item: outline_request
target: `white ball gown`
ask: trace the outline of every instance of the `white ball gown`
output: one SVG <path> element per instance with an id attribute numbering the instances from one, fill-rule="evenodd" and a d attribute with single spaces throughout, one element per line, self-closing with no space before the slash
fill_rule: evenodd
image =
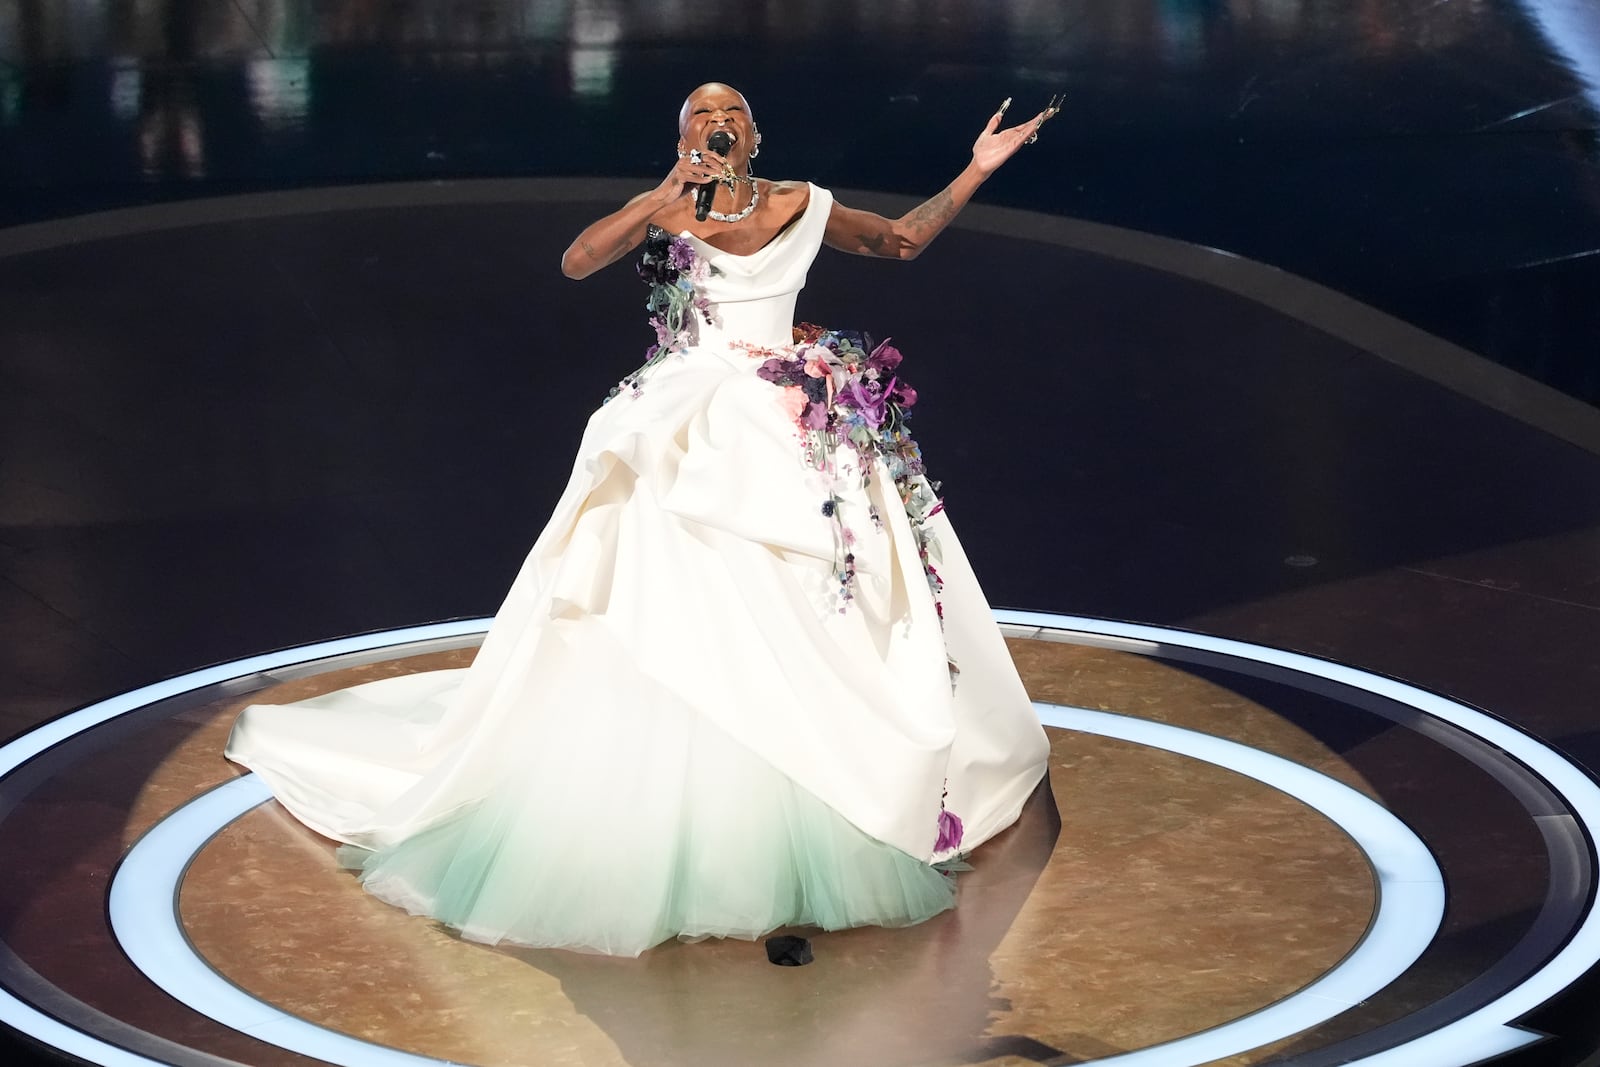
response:
<path id="1" fill-rule="evenodd" d="M 795 355 L 792 311 L 827 224 L 832 195 L 811 186 L 807 208 L 761 251 L 740 257 L 681 234 L 674 254 L 686 260 L 681 291 L 700 302 L 650 366 L 590 418 L 567 487 L 521 569 L 470 668 L 385 679 L 288 706 L 254 705 L 240 715 L 225 754 L 261 776 L 286 808 L 311 829 L 346 844 L 366 888 L 382 899 L 449 924 L 471 939 L 634 955 L 670 937 L 757 936 L 781 926 L 908 925 L 953 906 L 954 880 L 931 864 L 970 850 L 1012 823 L 1044 772 L 1048 746 L 981 592 L 943 513 L 910 514 L 882 457 L 840 443 L 820 471 L 795 418 L 796 392 L 756 373 L 773 358 Z M 919 548 L 931 538 L 943 591 L 932 588 Z M 841 599 L 841 551 L 852 571 Z M 899 478 L 929 499 L 922 477 Z"/>

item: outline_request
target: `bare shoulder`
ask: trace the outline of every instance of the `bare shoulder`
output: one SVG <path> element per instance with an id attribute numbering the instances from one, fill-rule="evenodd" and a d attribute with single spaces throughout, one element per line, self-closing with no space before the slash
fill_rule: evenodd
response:
<path id="1" fill-rule="evenodd" d="M 786 180 L 765 180 L 766 187 L 764 194 L 776 203 L 802 204 L 809 199 L 811 188 L 809 182 Z"/>

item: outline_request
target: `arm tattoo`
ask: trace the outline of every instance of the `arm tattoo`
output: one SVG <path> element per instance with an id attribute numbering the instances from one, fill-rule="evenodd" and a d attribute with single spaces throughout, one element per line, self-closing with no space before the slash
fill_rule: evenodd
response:
<path id="1" fill-rule="evenodd" d="M 959 212 L 948 187 L 914 210 L 907 219 L 910 228 L 920 236 L 925 234 L 932 236 L 927 231 L 938 232 Z"/>
<path id="2" fill-rule="evenodd" d="M 878 234 L 864 232 L 856 234 L 856 238 L 861 247 L 878 256 L 889 256 L 888 245 L 890 235 L 879 233 Z"/>
<path id="3" fill-rule="evenodd" d="M 585 253 L 593 260 L 598 260 L 601 258 L 592 245 L 585 240 L 580 240 L 580 246 Z"/>

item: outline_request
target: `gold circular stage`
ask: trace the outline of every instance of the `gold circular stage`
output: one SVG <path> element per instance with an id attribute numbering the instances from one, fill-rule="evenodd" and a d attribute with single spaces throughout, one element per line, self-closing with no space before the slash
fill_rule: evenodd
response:
<path id="1" fill-rule="evenodd" d="M 1032 616 L 1008 624 L 1010 649 L 1051 738 L 1050 772 L 1015 826 L 979 849 L 960 878 L 958 908 L 911 929 L 808 930 L 816 961 L 801 968 L 772 967 L 758 942 L 666 943 L 636 960 L 473 943 L 373 899 L 334 861 L 334 846 L 297 823 L 220 752 L 241 706 L 293 700 L 382 676 L 468 664 L 480 629 L 456 623 L 426 638 L 410 631 L 279 653 L 168 683 L 72 729 L 0 778 L 16 801 L 0 818 L 0 849 L 17 858 L 13 896 L 23 902 L 6 927 L 7 989 L 94 1039 L 180 1063 L 509 1064 L 1077 1064 L 1136 1054 L 1147 1065 L 1252 1064 L 1305 1055 L 1332 1055 L 1371 1034 L 1398 1033 L 1441 1003 L 1433 962 L 1452 922 L 1439 866 L 1327 724 L 1329 708 L 1363 745 L 1391 736 L 1402 716 L 1363 696 L 1328 663 L 1324 681 L 1297 690 L 1283 672 L 1322 670 L 1258 647 L 1145 628 L 1156 640 L 1042 625 Z M 1420 716 L 1402 729 L 1443 750 L 1460 743 Z"/>

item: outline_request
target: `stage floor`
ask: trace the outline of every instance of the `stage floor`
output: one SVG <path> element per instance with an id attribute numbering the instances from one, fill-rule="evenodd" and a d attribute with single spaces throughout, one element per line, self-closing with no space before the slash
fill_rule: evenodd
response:
<path id="1" fill-rule="evenodd" d="M 474 944 L 371 899 L 334 860 L 332 845 L 301 827 L 218 752 L 244 703 L 286 701 L 397 673 L 466 665 L 481 622 L 383 634 L 217 666 L 66 717 L 32 760 L 9 761 L 0 845 L 9 860 L 3 977 L 11 994 L 73 1030 L 28 1029 L 92 1062 L 115 1062 L 119 1048 L 158 1062 L 576 1064 L 1089 1063 L 1139 1052 L 1147 1064 L 1338 1062 L 1387 1049 L 1416 1064 L 1461 1062 L 1450 1051 L 1518 1048 L 1535 1037 L 1502 1024 L 1582 971 L 1600 950 L 1588 934 L 1549 958 L 1587 920 L 1588 824 L 1600 818 L 1600 792 L 1555 753 L 1474 710 L 1337 664 L 1173 630 L 1005 612 L 1014 657 L 1051 736 L 1050 773 L 1017 825 L 980 851 L 960 882 L 959 908 L 912 929 L 809 932 L 817 959 L 804 969 L 772 968 L 759 944 L 731 941 L 663 945 L 637 960 Z M 1398 795 L 1394 775 L 1425 765 L 1440 790 L 1474 797 L 1472 832 L 1418 833 L 1433 799 Z"/>

